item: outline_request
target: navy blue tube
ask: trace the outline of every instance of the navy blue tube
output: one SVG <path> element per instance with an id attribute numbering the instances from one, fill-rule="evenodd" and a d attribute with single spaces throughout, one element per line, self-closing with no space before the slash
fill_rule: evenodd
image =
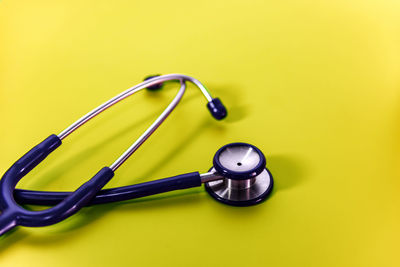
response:
<path id="1" fill-rule="evenodd" d="M 88 204 L 89 205 L 101 204 L 121 201 L 143 197 L 166 192 L 183 189 L 201 186 L 201 180 L 199 172 L 193 172 L 176 176 L 133 185 L 115 188 L 101 190 L 96 195 Z M 72 192 L 56 192 L 38 191 L 15 189 L 14 196 L 18 203 L 23 204 L 44 205 L 49 206 L 56 205 L 70 195 Z"/>
<path id="2" fill-rule="evenodd" d="M 49 155 L 54 150 L 61 145 L 61 140 L 55 135 L 51 135 L 40 143 L 34 147 L 11 166 L 3 176 L 0 182 L 0 209 L 3 211 L 11 206 L 14 206 L 15 204 L 12 193 L 17 183 L 30 171 L 35 167 Z"/>
<path id="3" fill-rule="evenodd" d="M 29 226 L 44 226 L 56 223 L 70 216 L 75 213 L 88 203 L 105 184 L 113 177 L 114 173 L 110 168 L 106 167 L 101 170 L 91 179 L 82 185 L 75 191 L 70 194 L 59 203 L 53 207 L 39 211 L 33 211 L 27 210 L 17 204 L 14 198 L 15 185 L 30 171 L 36 166 L 61 144 L 61 140 L 56 135 L 52 135 L 33 148 L 10 167 L 0 180 L 0 209 L 2 212 L 0 215 L 0 236 L 14 227 L 18 225 Z"/>
<path id="4" fill-rule="evenodd" d="M 114 176 L 114 172 L 108 167 L 104 167 L 88 181 L 80 186 L 78 189 L 70 194 L 56 205 L 48 209 L 37 211 L 25 211 L 20 214 L 17 221 L 19 226 L 20 225 L 33 227 L 51 225 L 57 223 L 69 217 L 77 212 L 88 203 L 105 184 Z"/>
<path id="5" fill-rule="evenodd" d="M 16 218 L 17 220 L 17 215 L 11 211 L 7 210 L 0 215 L 0 236 L 14 228 L 16 225 L 17 227 L 17 223 Z"/>

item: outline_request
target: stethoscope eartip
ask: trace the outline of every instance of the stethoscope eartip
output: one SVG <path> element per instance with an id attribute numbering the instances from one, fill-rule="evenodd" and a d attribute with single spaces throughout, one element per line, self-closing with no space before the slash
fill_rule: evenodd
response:
<path id="1" fill-rule="evenodd" d="M 207 103 L 207 107 L 209 110 L 211 114 L 215 119 L 220 120 L 224 119 L 227 115 L 227 110 L 219 98 L 213 98 L 212 100 Z"/>
<path id="2" fill-rule="evenodd" d="M 163 83 L 159 83 L 151 86 L 149 86 L 145 88 L 149 90 L 150 91 L 157 91 L 161 89 L 162 89 L 162 88 L 164 84 Z M 158 75 L 152 75 L 148 76 L 143 80 L 145 81 L 153 78 L 156 77 L 160 76 L 160 74 L 156 74 Z"/>

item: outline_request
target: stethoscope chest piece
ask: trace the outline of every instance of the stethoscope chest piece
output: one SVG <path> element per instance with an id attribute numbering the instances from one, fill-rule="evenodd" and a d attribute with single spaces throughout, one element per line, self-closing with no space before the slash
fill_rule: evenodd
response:
<path id="1" fill-rule="evenodd" d="M 273 184 L 273 179 L 271 174 L 266 167 L 266 162 L 265 157 L 259 149 L 252 145 L 245 143 L 233 143 L 224 146 L 218 150 L 214 157 L 213 163 L 214 167 L 209 172 L 215 172 L 223 176 L 223 179 L 212 181 L 205 183 L 206 191 L 216 200 L 225 204 L 236 206 L 248 206 L 260 203 L 268 197 L 272 190 Z"/>

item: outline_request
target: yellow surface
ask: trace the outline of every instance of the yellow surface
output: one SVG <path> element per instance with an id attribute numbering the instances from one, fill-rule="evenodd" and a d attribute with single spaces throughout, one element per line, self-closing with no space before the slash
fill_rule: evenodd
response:
<path id="1" fill-rule="evenodd" d="M 233 141 L 243 141 L 255 144 L 266 153 L 268 167 L 274 176 L 276 185 L 271 197 L 262 205 L 246 208 L 225 206 L 213 200 L 201 188 L 161 195 L 140 200 L 89 208 L 55 226 L 34 229 L 21 227 L 0 239 L 0 267 L 36 266 L 369 266 L 399 266 L 400 183 L 399 179 L 400 119 L 400 6 L 399 0 L 279 1 L 91 1 L 73 0 L 4 1 L 0 2 L 0 169 L 2 173 L 20 156 L 51 133 L 56 134 L 85 113 L 104 101 L 140 81 L 148 74 L 184 73 L 192 75 L 207 85 L 213 94 L 222 98 L 229 109 L 229 119 L 217 123 L 208 114 L 203 97 L 191 85 L 183 102 L 166 122 L 139 151 L 120 168 L 108 186 L 125 185 L 187 172 L 208 170 L 213 155 L 220 146 Z M 141 93 L 110 110 L 66 140 L 63 146 L 17 186 L 31 189 L 71 190 L 110 163 L 136 139 L 174 95 L 176 85 L 170 84 L 160 93 Z"/>

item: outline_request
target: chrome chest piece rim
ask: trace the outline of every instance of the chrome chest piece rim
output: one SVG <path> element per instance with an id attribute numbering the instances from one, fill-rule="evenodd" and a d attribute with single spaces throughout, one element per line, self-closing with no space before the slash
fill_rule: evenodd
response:
<path id="1" fill-rule="evenodd" d="M 224 177 L 223 179 L 211 181 L 205 183 L 205 189 L 212 197 L 221 202 L 229 205 L 238 206 L 248 206 L 257 204 L 265 200 L 272 191 L 273 183 L 272 175 L 266 167 L 266 159 L 262 152 L 255 146 L 245 143 L 233 143 L 224 146 L 218 150 L 214 157 L 213 162 L 214 167 L 209 172 L 218 174 Z"/>
<path id="2" fill-rule="evenodd" d="M 234 206 L 249 206 L 258 204 L 265 200 L 269 196 L 272 191 L 273 185 L 273 179 L 271 174 L 268 169 L 265 168 L 263 172 L 256 177 L 248 180 L 234 180 L 226 178 L 219 180 L 209 182 L 205 183 L 205 189 L 213 198 L 222 203 Z M 213 167 L 210 172 L 215 171 Z"/>
<path id="3" fill-rule="evenodd" d="M 256 147 L 252 145 L 245 143 L 232 143 L 224 146 L 217 151 L 214 157 L 213 162 L 213 166 L 218 173 L 227 178 L 238 180 L 243 180 L 251 178 L 256 176 L 261 173 L 264 169 L 266 165 L 266 161 L 265 157 L 261 151 Z"/>

